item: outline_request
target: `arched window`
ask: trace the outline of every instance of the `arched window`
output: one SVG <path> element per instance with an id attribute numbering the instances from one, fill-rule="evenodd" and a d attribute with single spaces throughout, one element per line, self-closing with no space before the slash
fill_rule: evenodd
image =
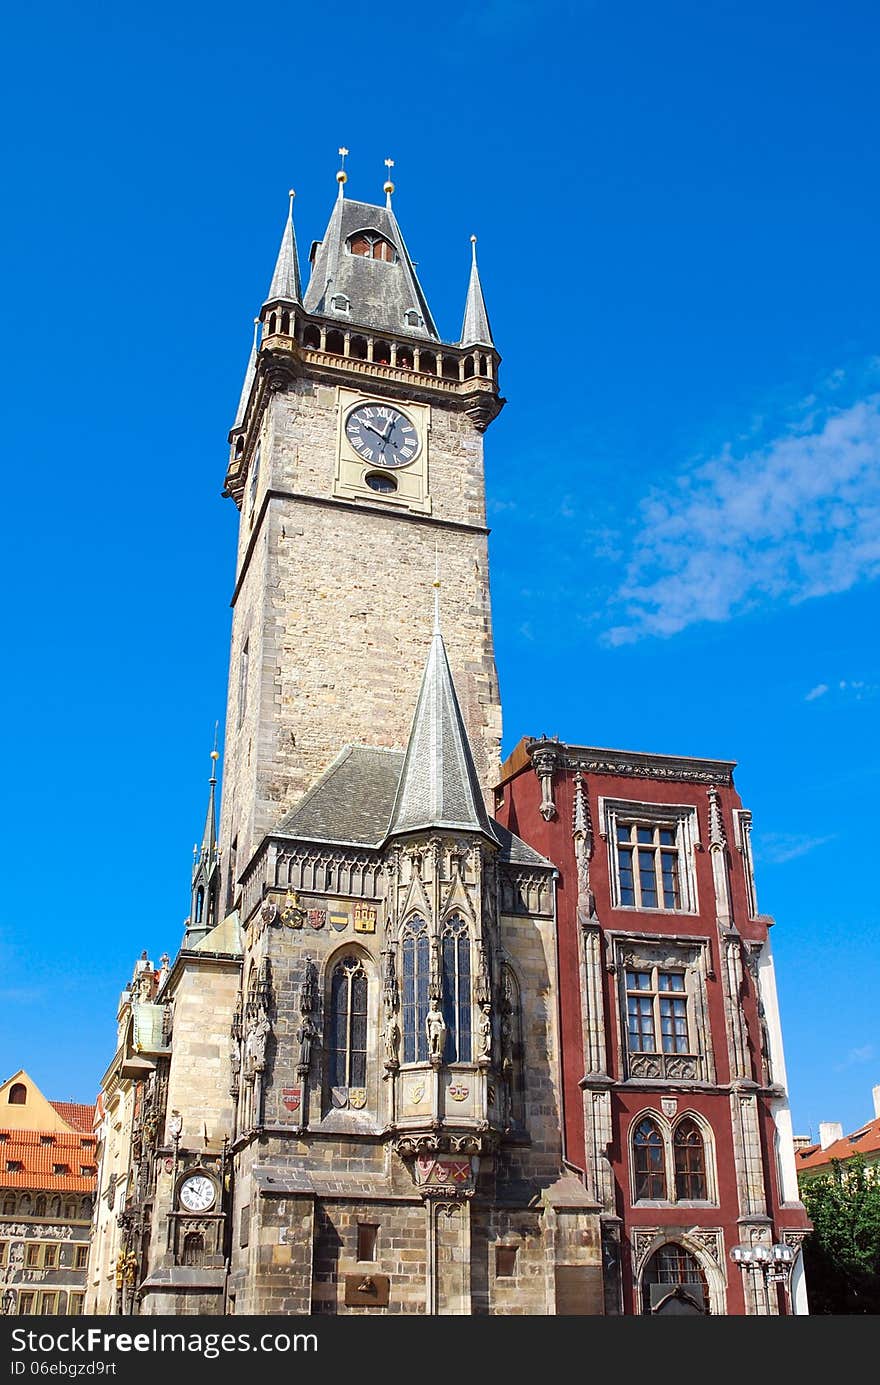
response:
<path id="1" fill-rule="evenodd" d="M 50 1208 L 50 1216 L 57 1217 L 61 1215 L 61 1202 L 60 1197 L 56 1195 L 51 1199 Z"/>
<path id="2" fill-rule="evenodd" d="M 190 1232 L 185 1235 L 183 1249 L 183 1264 L 191 1266 L 202 1266 L 204 1259 L 204 1236 L 198 1232 Z"/>
<path id="3" fill-rule="evenodd" d="M 391 263 L 395 262 L 397 258 L 396 251 L 390 242 L 375 231 L 365 230 L 352 235 L 348 242 L 348 247 L 351 254 L 367 258 L 376 259 Z"/>
<path id="4" fill-rule="evenodd" d="M 662 1246 L 651 1256 L 642 1274 L 642 1307 L 645 1314 L 669 1312 L 700 1314 L 705 1313 L 708 1300 L 708 1287 L 700 1265 L 692 1254 L 679 1244 L 671 1242 Z"/>
<path id="5" fill-rule="evenodd" d="M 444 1062 L 471 1062 L 471 995 L 470 972 L 470 941 L 466 925 L 459 917 L 452 917 L 443 928 L 441 948 L 442 961 L 443 1009 L 446 1031 Z"/>
<path id="6" fill-rule="evenodd" d="M 343 335 L 340 331 L 331 329 L 327 331 L 326 338 L 326 350 L 331 353 L 339 355 L 344 355 L 344 339 Z"/>
<path id="7" fill-rule="evenodd" d="M 16 1200 L 14 1195 L 6 1195 L 3 1201 L 3 1215 L 8 1216 L 15 1215 L 16 1207 Z"/>
<path id="8" fill-rule="evenodd" d="M 22 1105 L 26 1104 L 27 1096 L 27 1090 L 25 1084 L 21 1083 L 15 1083 L 10 1089 L 8 1095 L 8 1104 Z"/>
<path id="9" fill-rule="evenodd" d="M 65 1219 L 70 1220 L 76 1219 L 77 1215 L 77 1204 L 73 1201 L 68 1201 L 65 1205 Z"/>
<path id="10" fill-rule="evenodd" d="M 428 1060 L 428 1052 L 425 1022 L 428 1010 L 429 965 L 429 944 L 426 925 L 422 919 L 414 918 L 408 923 L 404 932 L 402 947 L 403 989 L 403 1059 L 404 1063 Z"/>
<path id="11" fill-rule="evenodd" d="M 93 1210 L 93 1205 L 91 1199 L 87 1197 L 82 1200 L 80 1214 L 82 1219 L 87 1220 L 91 1219 Z"/>
<path id="12" fill-rule="evenodd" d="M 195 920 L 196 925 L 200 924 L 202 920 L 204 901 L 204 888 L 200 885 L 196 897 Z"/>
<path id="13" fill-rule="evenodd" d="M 640 1121 L 633 1135 L 634 1194 L 636 1200 L 665 1200 L 667 1196 L 664 1144 L 661 1131 L 655 1121 L 647 1117 Z"/>
<path id="14" fill-rule="evenodd" d="M 329 1082 L 331 1087 L 366 1087 L 367 1007 L 367 977 L 362 963 L 358 957 L 350 955 L 341 959 L 334 968 L 331 984 L 330 1017 L 330 1055 Z"/>
<path id="15" fill-rule="evenodd" d="M 303 344 L 306 348 L 317 349 L 320 347 L 320 329 L 313 324 L 308 324 L 303 331 Z"/>
<path id="16" fill-rule="evenodd" d="M 34 1210 L 34 1215 L 37 1217 L 45 1217 L 47 1212 L 47 1200 L 45 1196 L 41 1195 L 37 1197 Z"/>
<path id="17" fill-rule="evenodd" d="M 704 1142 L 699 1128 L 693 1119 L 686 1117 L 676 1127 L 673 1139 L 676 1193 L 676 1200 L 705 1200 L 707 1196 L 707 1187 Z"/>

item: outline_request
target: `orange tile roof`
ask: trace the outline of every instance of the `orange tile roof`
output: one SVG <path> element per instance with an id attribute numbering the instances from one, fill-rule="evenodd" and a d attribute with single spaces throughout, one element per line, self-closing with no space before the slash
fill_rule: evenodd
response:
<path id="1" fill-rule="evenodd" d="M 0 1141 L 0 1189 L 21 1188 L 50 1192 L 68 1192 L 93 1193 L 96 1187 L 96 1173 L 83 1175 L 80 1171 L 83 1166 L 96 1167 L 96 1140 L 92 1134 L 77 1135 L 52 1132 L 26 1131 L 10 1131 L 6 1140 Z M 54 1173 L 55 1164 L 68 1166 L 70 1173 Z M 8 1169 L 9 1162 L 22 1164 L 20 1170 Z"/>
<path id="2" fill-rule="evenodd" d="M 66 1122 L 76 1130 L 88 1133 L 92 1131 L 95 1114 L 95 1104 L 88 1104 L 69 1102 L 50 1101 L 50 1104 Z"/>
<path id="3" fill-rule="evenodd" d="M 851 1134 L 835 1141 L 824 1149 L 815 1144 L 796 1152 L 796 1164 L 799 1169 L 817 1169 L 830 1164 L 832 1160 L 846 1161 L 858 1153 L 868 1155 L 880 1153 L 880 1116 L 870 1121 Z"/>

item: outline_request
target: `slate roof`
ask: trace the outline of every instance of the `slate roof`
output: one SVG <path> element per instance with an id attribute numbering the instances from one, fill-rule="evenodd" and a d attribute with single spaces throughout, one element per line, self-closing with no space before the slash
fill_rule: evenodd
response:
<path id="1" fill-rule="evenodd" d="M 340 323 L 439 341 L 437 330 L 395 217 L 392 210 L 341 197 L 336 202 L 323 240 L 316 246 L 311 276 L 302 302 L 307 312 L 339 317 Z M 399 256 L 394 263 L 352 254 L 347 248 L 347 241 L 358 231 L 374 231 L 392 244 Z M 343 315 L 334 312 L 330 299 L 336 294 L 344 294 L 350 302 L 350 310 Z M 411 310 L 418 312 L 423 320 L 423 326 L 407 325 L 404 315 Z"/>
<path id="2" fill-rule="evenodd" d="M 273 835 L 300 840 L 379 848 L 386 839 L 405 756 L 403 752 L 349 744 L 301 801 L 284 817 Z M 489 819 L 493 836 L 500 844 L 500 860 L 509 864 L 550 868 L 551 863 L 494 819 Z"/>
<path id="3" fill-rule="evenodd" d="M 495 835 L 486 812 L 440 629 L 435 629 L 427 659 L 389 827 L 389 836 L 436 827 L 482 833 L 494 841 Z"/>
<path id="4" fill-rule="evenodd" d="M 479 275 L 476 256 L 476 242 L 475 237 L 472 241 L 472 262 L 460 344 L 464 346 L 480 344 L 490 346 L 494 344 Z"/>
<path id="5" fill-rule="evenodd" d="M 301 287 L 297 248 L 293 223 L 293 193 L 289 198 L 289 210 L 273 275 L 266 302 L 278 300 L 296 303 L 301 300 Z"/>

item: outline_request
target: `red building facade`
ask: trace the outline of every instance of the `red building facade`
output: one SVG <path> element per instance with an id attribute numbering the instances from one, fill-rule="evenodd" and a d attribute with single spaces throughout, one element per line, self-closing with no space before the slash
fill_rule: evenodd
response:
<path id="1" fill-rule="evenodd" d="M 559 973 L 559 1020 L 566 1160 L 579 1171 L 602 1219 L 606 1313 L 782 1314 L 807 1312 L 799 1246 L 810 1227 L 798 1195 L 769 925 L 774 921 L 757 910 L 750 841 L 751 819 L 733 786 L 733 763 L 571 746 L 546 739 L 521 742 L 503 766 L 494 816 L 555 864 Z M 729 1253 L 738 1245 L 752 1251 L 743 1267 Z"/>

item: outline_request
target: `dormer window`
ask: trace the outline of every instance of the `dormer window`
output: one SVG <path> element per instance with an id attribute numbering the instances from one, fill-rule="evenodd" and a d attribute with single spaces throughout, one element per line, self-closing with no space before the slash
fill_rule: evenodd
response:
<path id="1" fill-rule="evenodd" d="M 331 308 L 334 312 L 346 314 L 350 313 L 351 302 L 344 294 L 337 294 L 332 297 L 330 301 Z"/>
<path id="2" fill-rule="evenodd" d="M 406 326 L 413 327 L 420 327 L 424 325 L 423 318 L 414 310 L 409 310 L 404 315 L 404 322 Z"/>
<path id="3" fill-rule="evenodd" d="M 397 254 L 392 244 L 377 232 L 368 230 L 358 232 L 349 238 L 348 245 L 349 252 L 353 255 L 393 263 L 397 261 Z"/>

